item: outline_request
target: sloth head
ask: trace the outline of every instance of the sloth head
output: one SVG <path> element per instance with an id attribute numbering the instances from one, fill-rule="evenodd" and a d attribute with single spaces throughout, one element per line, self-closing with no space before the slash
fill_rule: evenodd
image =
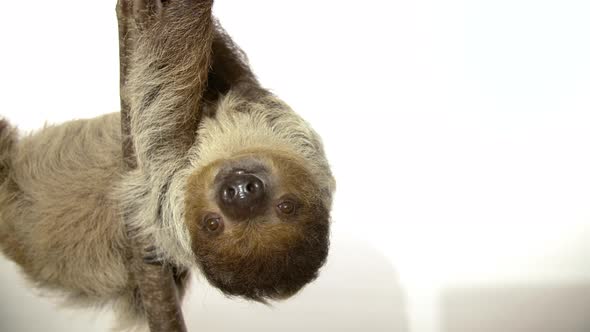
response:
<path id="1" fill-rule="evenodd" d="M 219 104 L 215 116 L 204 120 L 198 135 L 199 141 L 194 152 L 193 170 L 188 180 L 185 208 L 185 220 L 191 239 L 192 250 L 200 268 L 210 283 L 228 295 L 241 296 L 252 300 L 281 299 L 291 296 L 316 277 L 328 254 L 329 240 L 330 209 L 334 182 L 326 162 L 320 140 L 313 130 L 284 104 L 269 94 L 253 102 L 231 93 Z"/>

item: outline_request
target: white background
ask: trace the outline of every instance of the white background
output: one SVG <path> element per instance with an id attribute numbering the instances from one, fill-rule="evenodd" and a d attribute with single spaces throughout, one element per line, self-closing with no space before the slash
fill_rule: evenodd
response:
<path id="1" fill-rule="evenodd" d="M 432 332 L 445 331 L 589 331 L 590 284 L 590 2 L 582 0 L 408 1 L 327 1 L 216 0 L 215 12 L 230 34 L 245 49 L 260 80 L 306 118 L 322 136 L 339 186 L 334 211 L 334 263 L 309 291 L 271 314 L 279 322 L 318 320 L 318 328 L 342 320 L 351 330 Z M 0 11 L 0 113 L 24 130 L 40 128 L 46 120 L 53 123 L 118 111 L 118 55 L 114 1 L 30 0 L 5 2 Z M 24 304 L 42 300 L 3 283 L 0 299 L 0 317 L 29 332 L 42 325 L 29 324 Z M 248 305 L 199 296 L 188 308 L 198 316 L 218 307 L 221 322 L 206 325 L 214 332 Z M 327 295 L 354 304 L 304 315 L 311 303 L 320 303 Z M 2 282 L 20 282 L 11 264 L 1 260 Z M 256 320 L 270 312 L 258 307 L 250 309 L 258 315 L 249 326 L 260 329 Z M 43 319 L 58 329 L 59 310 Z M 378 314 L 387 308 L 397 315 Z M 331 287 L 341 292 L 321 293 Z M 97 332 L 104 329 L 99 318 Z"/>

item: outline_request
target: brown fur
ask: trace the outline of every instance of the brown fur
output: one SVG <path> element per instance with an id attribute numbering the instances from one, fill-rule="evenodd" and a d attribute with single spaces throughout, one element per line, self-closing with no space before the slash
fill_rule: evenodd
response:
<path id="1" fill-rule="evenodd" d="M 239 295 L 258 301 L 270 298 L 283 298 L 293 294 L 310 281 L 316 278 L 318 268 L 322 266 L 327 255 L 328 243 L 329 215 L 325 207 L 318 203 L 321 192 L 313 183 L 300 180 L 312 177 L 305 168 L 303 161 L 269 151 L 255 150 L 245 152 L 235 158 L 254 158 L 261 159 L 271 167 L 274 180 L 273 197 L 265 215 L 249 222 L 231 222 L 221 235 L 212 236 L 202 229 L 201 222 L 206 212 L 213 211 L 219 214 L 223 214 L 210 197 L 214 194 L 211 189 L 213 178 L 221 166 L 231 161 L 224 160 L 214 163 L 195 173 L 190 177 L 187 192 L 186 222 L 192 236 L 193 250 L 201 268 L 210 282 L 228 295 Z M 281 216 L 275 212 L 274 207 L 285 193 L 297 193 L 299 205 L 294 216 Z"/>
<path id="2" fill-rule="evenodd" d="M 129 96 L 132 139 L 138 162 L 137 169 L 130 172 L 123 171 L 119 114 L 111 114 L 89 120 L 80 120 L 46 128 L 18 140 L 13 129 L 4 120 L 0 124 L 0 250 L 21 267 L 26 276 L 37 286 L 58 291 L 78 305 L 113 304 L 124 326 L 141 324 L 144 319 L 134 280 L 131 276 L 129 236 L 150 239 L 162 260 L 174 266 L 177 286 L 184 292 L 189 269 L 197 267 L 211 283 L 225 293 L 261 301 L 289 297 L 315 278 L 327 255 L 330 210 L 334 183 L 319 137 L 308 124 L 279 99 L 261 87 L 250 70 L 244 55 L 211 17 L 212 1 L 174 0 L 162 2 L 157 1 L 158 6 L 133 10 L 136 26 L 131 30 L 134 48 L 131 52 L 127 90 Z M 257 160 L 271 175 L 272 198 L 264 215 L 241 223 L 224 216 L 226 228 L 219 236 L 204 233 L 201 226 L 204 214 L 218 212 L 214 197 L 215 176 L 225 167 L 247 159 Z M 293 197 L 297 202 L 297 212 L 291 216 L 277 214 L 275 207 L 282 197 Z M 128 224 L 122 224 L 122 214 L 128 215 Z"/>

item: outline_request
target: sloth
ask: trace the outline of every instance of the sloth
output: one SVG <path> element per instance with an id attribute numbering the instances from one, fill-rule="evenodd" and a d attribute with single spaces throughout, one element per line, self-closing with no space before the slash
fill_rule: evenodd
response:
<path id="1" fill-rule="evenodd" d="M 250 68 L 246 57 L 212 16 L 212 0 L 148 0 L 134 2 L 143 6 L 128 13 L 133 29 L 133 47 L 129 56 L 129 74 L 125 87 L 129 100 L 131 137 L 122 137 L 120 113 L 48 126 L 32 134 L 22 135 L 6 119 L 0 120 L 0 251 L 17 264 L 34 286 L 57 293 L 78 306 L 112 305 L 121 322 L 132 324 L 146 320 L 130 268 L 131 236 L 151 239 L 144 258 L 148 263 L 173 265 L 180 294 L 184 292 L 190 271 L 195 271 L 224 294 L 261 302 L 289 298 L 316 278 L 327 257 L 329 244 L 330 212 L 335 184 L 319 135 L 284 102 L 261 86 Z M 127 172 L 123 165 L 122 142 L 129 138 L 136 153 L 137 168 Z"/>

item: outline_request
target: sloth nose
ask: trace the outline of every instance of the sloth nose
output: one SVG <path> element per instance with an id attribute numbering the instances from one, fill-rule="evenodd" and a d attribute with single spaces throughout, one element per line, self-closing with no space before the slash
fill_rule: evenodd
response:
<path id="1" fill-rule="evenodd" d="M 264 183 L 260 178 L 255 175 L 246 173 L 239 171 L 227 177 L 222 183 L 218 198 L 218 202 L 223 212 L 232 218 L 238 220 L 243 220 L 257 216 L 263 213 L 267 195 Z"/>

